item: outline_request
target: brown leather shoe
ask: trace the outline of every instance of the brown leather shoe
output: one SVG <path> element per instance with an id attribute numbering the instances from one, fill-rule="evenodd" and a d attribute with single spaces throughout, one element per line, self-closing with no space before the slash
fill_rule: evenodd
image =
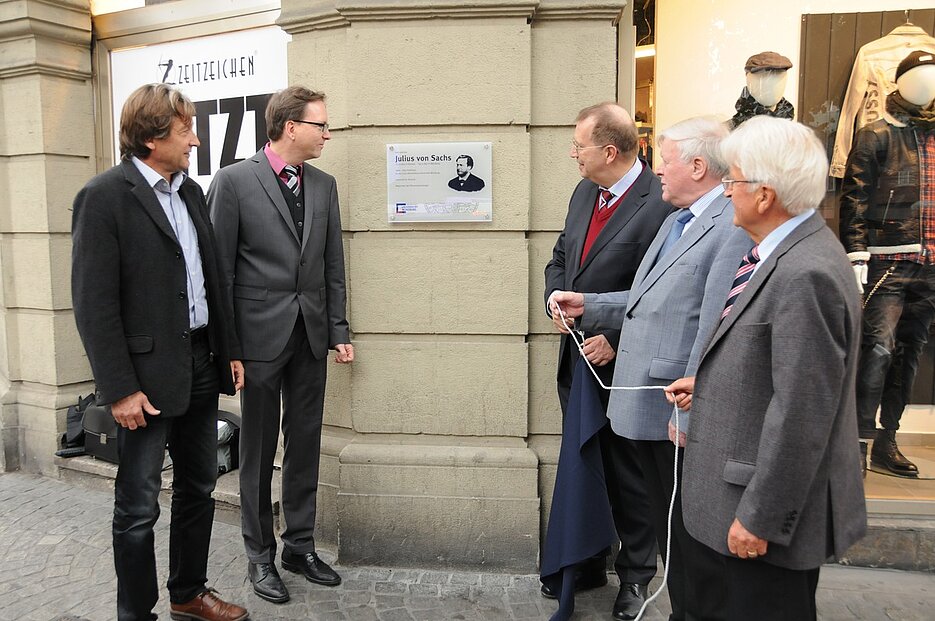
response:
<path id="1" fill-rule="evenodd" d="M 181 604 L 172 603 L 170 607 L 170 617 L 176 621 L 242 621 L 248 618 L 249 614 L 243 607 L 223 601 L 217 595 L 217 591 L 209 588 L 188 602 Z"/>

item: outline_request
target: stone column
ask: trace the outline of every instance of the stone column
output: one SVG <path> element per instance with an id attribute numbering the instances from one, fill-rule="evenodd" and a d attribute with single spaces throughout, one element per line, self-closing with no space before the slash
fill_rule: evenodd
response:
<path id="1" fill-rule="evenodd" d="M 348 261 L 350 320 L 358 359 L 351 368 L 330 367 L 323 459 L 319 536 L 337 543 L 341 563 L 536 570 L 540 533 L 541 491 L 551 495 L 551 473 L 540 479 L 540 445 L 554 465 L 560 424 L 554 380 L 557 341 L 542 313 L 542 272 L 578 175 L 574 163 L 567 159 L 574 118 L 580 107 L 616 96 L 616 23 L 625 2 L 482 0 L 469 4 L 450 0 L 284 1 L 279 24 L 294 37 L 289 47 L 289 80 L 327 92 L 333 137 L 317 164 L 338 179 Z M 490 141 L 493 145 L 493 221 L 474 224 L 386 223 L 386 153 L 388 142 Z"/>
<path id="2" fill-rule="evenodd" d="M 0 429 L 3 439 L 3 470 L 21 469 L 55 475 L 53 456 L 65 408 L 76 401 L 79 391 L 89 392 L 90 384 L 75 386 L 91 377 L 72 316 L 70 293 L 70 241 L 71 199 L 94 172 L 94 125 L 90 62 L 91 21 L 88 0 L 1 0 L 0 5 L 0 209 L 0 267 L 2 294 L 0 301 Z"/>

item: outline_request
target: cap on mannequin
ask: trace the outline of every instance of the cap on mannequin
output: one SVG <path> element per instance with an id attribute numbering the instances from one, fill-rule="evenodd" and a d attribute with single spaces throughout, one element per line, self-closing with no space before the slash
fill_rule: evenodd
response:
<path id="1" fill-rule="evenodd" d="M 912 105 L 927 106 L 935 99 L 935 54 L 919 51 L 914 51 L 901 61 L 896 71 L 896 85 L 901 96 Z"/>
<path id="2" fill-rule="evenodd" d="M 759 103 L 767 108 L 773 108 L 780 100 L 783 96 L 785 89 L 788 75 L 786 70 L 762 70 L 755 72 L 746 72 L 746 79 L 747 87 L 751 96 Z"/>

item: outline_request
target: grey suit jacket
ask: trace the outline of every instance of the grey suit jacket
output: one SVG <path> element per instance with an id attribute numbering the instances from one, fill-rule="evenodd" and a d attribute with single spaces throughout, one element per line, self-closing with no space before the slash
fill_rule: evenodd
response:
<path id="1" fill-rule="evenodd" d="M 261 148 L 254 156 L 220 170 L 209 188 L 208 201 L 214 226 L 225 289 L 232 300 L 241 356 L 245 360 L 269 361 L 283 350 L 301 311 L 313 355 L 320 360 L 337 344 L 350 342 L 346 311 L 345 271 L 340 217 L 336 185 L 333 177 L 307 164 L 303 164 L 304 234 L 300 239 L 275 174 Z"/>
<path id="2" fill-rule="evenodd" d="M 798 570 L 819 567 L 830 555 L 839 557 L 866 532 L 866 513 L 858 450 L 855 405 L 855 382 L 860 334 L 860 299 L 845 252 L 818 212 L 797 227 L 760 266 L 715 333 L 701 361 L 696 378 L 692 427 L 688 440 L 682 488 L 684 522 L 691 536 L 726 556 L 728 530 L 736 517 L 752 533 L 769 541 L 765 562 Z"/>
<path id="3" fill-rule="evenodd" d="M 631 291 L 602 294 L 585 294 L 585 314 L 580 325 L 586 330 L 606 326 L 622 326 L 613 381 L 615 386 L 666 385 L 681 377 L 693 374 L 701 353 L 712 335 L 740 260 L 753 244 L 745 233 L 733 225 L 733 204 L 721 195 L 713 201 L 663 257 L 657 256 L 677 216 L 674 212 L 661 227 L 639 267 Z M 615 390 L 611 392 L 607 415 L 616 434 L 635 440 L 665 440 L 672 408 L 660 391 L 631 391 Z M 703 305 L 703 300 L 719 296 L 722 302 L 718 308 Z M 687 429 L 687 413 L 679 418 L 680 429 Z"/>

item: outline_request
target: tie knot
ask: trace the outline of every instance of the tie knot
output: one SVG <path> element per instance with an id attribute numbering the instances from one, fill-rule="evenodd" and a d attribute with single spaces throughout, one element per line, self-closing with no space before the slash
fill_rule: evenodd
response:
<path id="1" fill-rule="evenodd" d="M 758 263 L 760 257 L 758 249 L 758 245 L 756 245 L 746 254 L 744 258 L 747 263 L 754 264 Z"/>
<path id="2" fill-rule="evenodd" d="M 605 190 L 601 190 L 601 199 L 602 207 L 608 205 L 614 196 L 613 193 L 608 190 L 604 189 Z"/>
<path id="3" fill-rule="evenodd" d="M 286 164 L 283 169 L 283 173 L 288 177 L 297 177 L 299 173 L 299 169 L 298 166 Z"/>
<path id="4" fill-rule="evenodd" d="M 684 225 L 691 220 L 694 216 L 690 209 L 683 209 L 679 214 L 676 219 L 679 223 Z"/>

